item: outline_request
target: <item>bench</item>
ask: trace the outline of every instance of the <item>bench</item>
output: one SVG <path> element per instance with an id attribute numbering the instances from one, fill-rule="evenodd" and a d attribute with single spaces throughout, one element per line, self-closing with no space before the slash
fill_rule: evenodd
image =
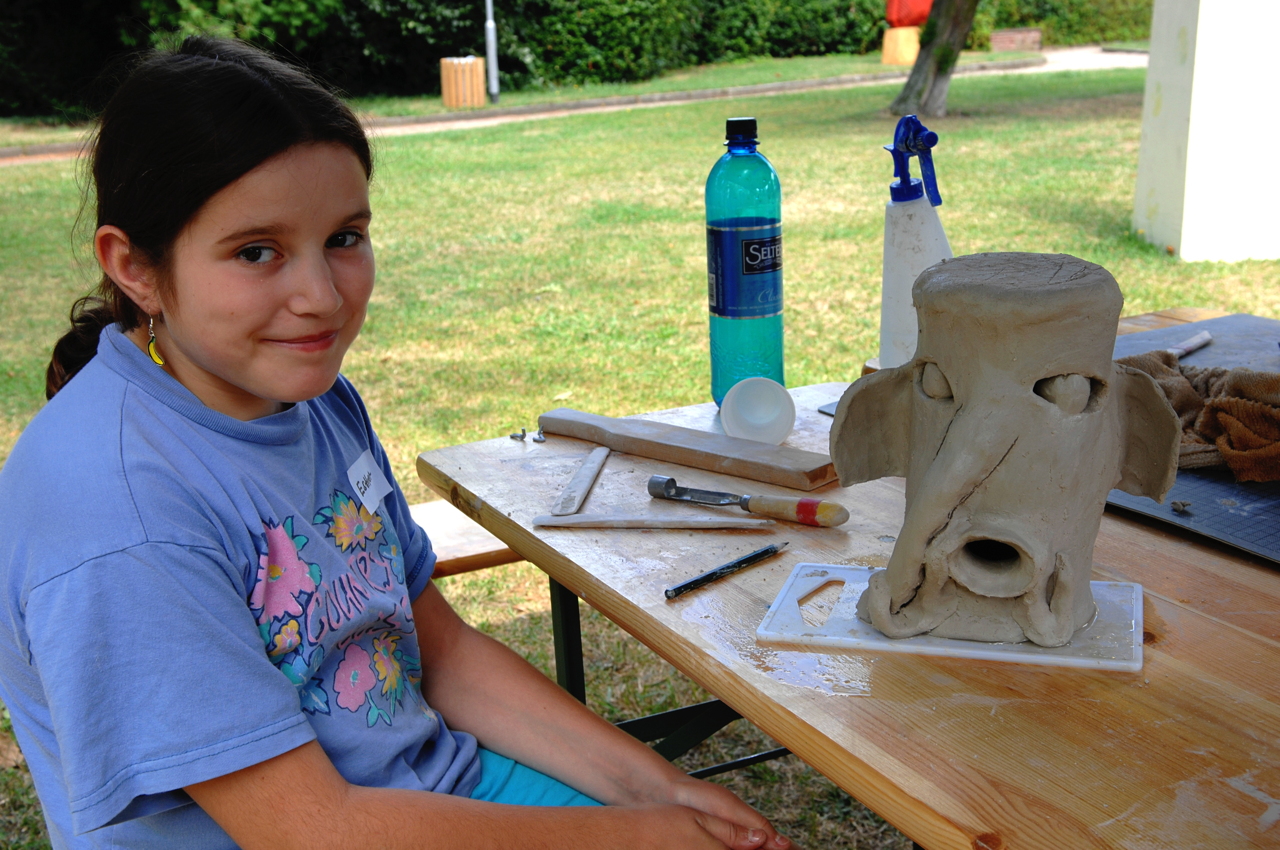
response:
<path id="1" fill-rule="evenodd" d="M 445 577 L 501 565 L 523 560 L 521 556 L 446 501 L 440 500 L 409 506 L 413 518 L 427 533 L 438 557 L 434 577 Z"/>

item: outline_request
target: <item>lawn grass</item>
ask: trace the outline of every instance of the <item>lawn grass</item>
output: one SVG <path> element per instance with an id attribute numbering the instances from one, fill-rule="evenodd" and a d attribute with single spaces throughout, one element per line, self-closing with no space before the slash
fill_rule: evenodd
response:
<path id="1" fill-rule="evenodd" d="M 540 412 L 564 404 L 612 416 L 700 402 L 708 398 L 702 185 L 720 149 L 725 116 L 757 115 L 763 147 L 782 177 L 787 248 L 787 376 L 791 385 L 851 379 L 876 348 L 883 214 L 892 162 L 883 150 L 896 120 L 882 110 L 898 87 L 889 85 L 585 115 L 378 141 L 374 236 L 381 271 L 366 330 L 351 352 L 345 371 L 361 389 L 410 501 L 429 497 L 412 470 L 418 451 L 529 429 Z M 1280 318 L 1280 262 L 1182 263 L 1130 233 L 1144 71 L 1130 70 L 958 78 L 951 84 L 951 116 L 928 123 L 943 137 L 935 153 L 944 205 L 939 210 L 956 254 L 1000 250 L 1066 252 L 1100 263 L 1116 274 L 1130 314 L 1177 306 L 1204 306 Z M 79 204 L 72 162 L 0 168 L 0 294 L 10 320 L 0 343 L 0 459 L 41 404 L 44 365 L 70 303 L 94 278 L 90 265 L 76 260 L 68 234 Z M 897 848 L 904 840 L 794 758 L 735 774 L 726 781 L 810 848 Z M 632 639 L 591 614 L 584 627 L 589 702 L 602 715 L 615 719 L 694 700 L 698 690 Z M 526 564 L 444 580 L 444 592 L 471 618 L 549 671 L 553 667 L 544 578 Z M 754 729 L 732 729 L 687 758 L 699 764 L 768 745 Z"/>
<path id="2" fill-rule="evenodd" d="M 836 54 L 821 56 L 783 58 L 759 57 L 676 70 L 644 82 L 541 87 L 502 93 L 499 106 L 505 107 L 662 92 L 699 90 L 797 80 L 821 79 L 846 75 L 910 70 L 909 68 L 881 65 L 879 52 L 862 55 Z M 70 124 L 55 117 L 31 118 L 0 118 L 0 147 L 39 145 L 83 140 L 89 129 L 86 124 Z M 369 119 L 436 114 L 448 111 L 439 96 L 374 96 L 354 98 L 350 101 L 361 115 Z M 965 51 L 958 64 L 1029 58 L 1037 54 L 1016 52 L 1000 53 Z"/>

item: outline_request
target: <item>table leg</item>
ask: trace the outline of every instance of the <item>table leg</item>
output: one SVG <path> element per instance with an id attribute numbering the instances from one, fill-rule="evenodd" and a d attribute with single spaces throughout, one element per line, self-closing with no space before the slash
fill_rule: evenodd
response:
<path id="1" fill-rule="evenodd" d="M 577 596 L 554 579 L 550 578 L 550 597 L 554 639 L 557 681 L 564 689 L 585 705 L 585 679 L 580 624 L 580 614 Z"/>
<path id="2" fill-rule="evenodd" d="M 654 749 L 669 760 L 674 760 L 741 716 L 718 699 L 620 723 L 619 727 L 633 736 L 645 742 L 661 739 Z M 553 578 L 549 578 L 557 679 L 562 687 L 585 705 L 585 681 L 578 597 Z M 691 776 L 703 778 L 788 755 L 790 751 L 784 747 L 694 771 Z"/>

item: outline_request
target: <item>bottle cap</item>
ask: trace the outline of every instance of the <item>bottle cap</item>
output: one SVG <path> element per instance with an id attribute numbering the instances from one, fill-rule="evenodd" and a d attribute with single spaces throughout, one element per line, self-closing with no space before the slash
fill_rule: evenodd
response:
<path id="1" fill-rule="evenodd" d="M 936 132 L 931 131 L 920 122 L 916 115 L 907 115 L 900 119 L 895 131 L 893 144 L 884 147 L 892 154 L 894 162 L 894 176 L 899 179 L 890 184 L 891 199 L 896 202 L 903 202 L 917 199 L 927 192 L 931 206 L 941 205 L 942 201 L 937 188 L 936 178 L 930 150 L 938 143 L 939 138 Z M 909 160 L 913 156 L 919 157 L 922 179 L 910 177 Z"/>
<path id="2" fill-rule="evenodd" d="M 790 394 L 781 384 L 764 377 L 751 377 L 738 382 L 724 396 L 720 409 L 720 420 L 725 432 L 728 436 L 754 440 L 776 445 L 782 443 L 793 430 L 795 419 L 795 406 Z"/>
<path id="3" fill-rule="evenodd" d="M 757 136 L 757 123 L 754 117 L 727 118 L 726 125 L 726 140 L 740 139 L 755 140 Z"/>

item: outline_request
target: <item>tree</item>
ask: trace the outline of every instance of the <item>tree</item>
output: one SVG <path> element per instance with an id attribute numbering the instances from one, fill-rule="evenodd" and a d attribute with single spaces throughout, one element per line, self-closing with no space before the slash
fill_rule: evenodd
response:
<path id="1" fill-rule="evenodd" d="M 973 25 L 978 0 L 934 0 L 927 20 L 920 34 L 920 50 L 910 75 L 902 90 L 889 107 L 891 112 L 898 115 L 915 114 L 930 117 L 945 116 L 947 98 L 952 71 Z"/>

